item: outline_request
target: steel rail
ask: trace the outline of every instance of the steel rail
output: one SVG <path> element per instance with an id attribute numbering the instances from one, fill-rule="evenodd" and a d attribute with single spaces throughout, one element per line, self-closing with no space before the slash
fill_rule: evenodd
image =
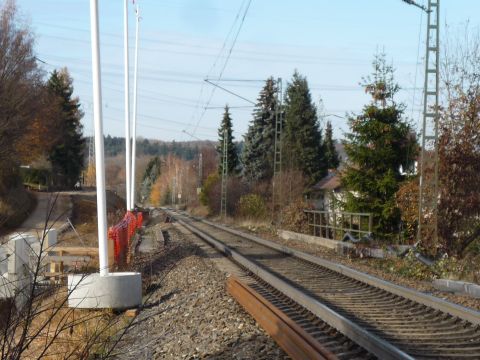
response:
<path id="1" fill-rule="evenodd" d="M 259 244 L 298 258 L 314 264 L 319 265 L 333 271 L 369 285 L 386 291 L 421 304 L 467 321 L 476 325 L 480 325 L 480 312 L 455 304 L 433 296 L 426 294 L 398 285 L 391 283 L 377 277 L 367 274 L 358 271 L 309 254 L 280 245 L 268 240 L 260 238 L 256 236 L 238 231 L 222 225 L 216 224 L 207 220 L 195 218 L 196 220 L 238 236 L 246 238 Z"/>
<path id="2" fill-rule="evenodd" d="M 286 315 L 279 309 L 245 282 L 233 275 L 227 279 L 227 291 L 244 307 L 247 312 L 251 314 L 264 330 L 294 359 L 331 360 L 339 360 L 334 354 L 320 344 L 300 326 Z"/>
<path id="3" fill-rule="evenodd" d="M 364 329 L 342 315 L 334 311 L 319 301 L 293 286 L 284 280 L 270 272 L 254 261 L 250 260 L 225 244 L 217 240 L 184 221 L 170 212 L 169 215 L 174 217 L 179 223 L 223 253 L 244 267 L 263 280 L 289 297 L 294 301 L 308 310 L 349 338 L 373 354 L 382 359 L 388 360 L 401 359 L 414 359 L 413 357 L 376 335 Z"/>

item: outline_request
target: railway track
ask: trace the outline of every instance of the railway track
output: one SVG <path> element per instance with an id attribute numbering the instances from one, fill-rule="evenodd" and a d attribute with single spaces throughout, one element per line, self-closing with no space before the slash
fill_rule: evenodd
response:
<path id="1" fill-rule="evenodd" d="M 271 301 L 279 303 L 279 309 L 299 320 L 303 329 L 339 358 L 422 359 L 480 359 L 480 313 L 410 289 L 404 288 L 325 260 L 216 224 L 177 213 L 171 215 L 197 235 L 233 259 L 249 272 L 248 283 Z M 329 342 L 327 334 L 331 334 Z"/>

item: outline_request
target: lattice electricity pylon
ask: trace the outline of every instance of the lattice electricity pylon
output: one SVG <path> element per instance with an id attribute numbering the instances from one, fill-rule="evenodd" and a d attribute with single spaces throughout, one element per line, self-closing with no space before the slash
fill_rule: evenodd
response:
<path id="1" fill-rule="evenodd" d="M 228 169 L 228 153 L 227 149 L 228 141 L 227 142 L 228 132 L 225 127 L 223 137 L 223 148 L 222 167 L 222 171 L 221 194 L 221 205 L 220 214 L 223 219 L 226 220 L 227 214 L 227 191 Z"/>
<path id="2" fill-rule="evenodd" d="M 439 0 L 429 0 L 427 14 L 428 14 L 426 47 L 425 70 L 424 101 L 424 106 L 422 132 L 422 143 L 420 165 L 418 235 L 418 241 L 429 240 L 436 244 L 438 243 L 438 201 L 439 197 L 438 180 L 439 165 L 438 152 L 439 90 L 439 60 L 440 36 L 439 28 L 440 24 L 439 7 Z"/>
<path id="3" fill-rule="evenodd" d="M 282 170 L 282 137 L 283 119 L 282 114 L 283 110 L 282 103 L 282 79 L 278 77 L 277 81 L 275 115 L 275 123 L 274 156 L 273 170 L 272 189 L 272 221 L 275 222 L 276 206 L 280 204 L 281 202 L 280 196 L 281 194 L 278 188 L 278 184 L 279 180 Z"/>

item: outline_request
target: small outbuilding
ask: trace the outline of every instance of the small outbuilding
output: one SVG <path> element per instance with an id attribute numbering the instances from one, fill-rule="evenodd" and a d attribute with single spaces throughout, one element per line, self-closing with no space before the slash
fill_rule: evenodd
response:
<path id="1" fill-rule="evenodd" d="M 320 210 L 329 211 L 339 211 L 338 205 L 339 201 L 343 200 L 344 194 L 342 190 L 341 181 L 339 174 L 336 170 L 329 170 L 328 174 L 316 184 L 312 188 L 311 198 L 312 202 L 316 209 Z"/>

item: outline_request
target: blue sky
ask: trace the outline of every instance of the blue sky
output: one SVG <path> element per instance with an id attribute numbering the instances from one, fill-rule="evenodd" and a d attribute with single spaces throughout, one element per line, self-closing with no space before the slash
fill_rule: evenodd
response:
<path id="1" fill-rule="evenodd" d="M 345 120 L 332 115 L 344 116 L 348 112 L 359 112 L 368 99 L 358 84 L 362 77 L 371 73 L 371 61 L 376 51 L 384 49 L 397 71 L 397 80 L 403 88 L 398 97 L 407 105 L 406 113 L 417 125 L 422 104 L 423 64 L 426 16 L 419 9 L 405 4 L 400 0 L 348 0 L 340 1 L 318 0 L 253 0 L 237 42 L 223 74 L 223 79 L 263 80 L 270 76 L 288 81 L 295 69 L 308 78 L 315 104 L 323 100 L 324 112 L 332 122 L 336 137 L 340 138 L 347 129 Z M 244 0 L 137 0 L 141 8 L 138 121 L 137 135 L 144 137 L 165 140 L 191 140 L 190 134 L 202 139 L 216 139 L 217 128 L 222 116 L 222 107 L 228 103 L 233 109 L 234 134 L 238 140 L 245 132 L 251 119 L 249 103 L 220 90 L 214 92 L 210 106 L 219 108 L 203 110 L 213 89 L 203 82 L 208 73 L 212 78 L 219 75 L 224 56 L 213 66 L 228 33 Z M 83 121 L 86 135 L 93 134 L 89 0 L 17 0 L 20 9 L 30 22 L 37 37 L 36 48 L 39 58 L 47 63 L 44 67 L 47 72 L 66 65 L 74 78 L 75 92 L 80 98 L 85 114 Z M 104 127 L 106 134 L 124 136 L 123 59 L 123 0 L 102 0 L 100 5 L 101 53 L 103 89 Z M 461 27 L 469 20 L 472 29 L 480 24 L 480 2 L 476 0 L 441 0 L 441 22 L 454 28 Z M 220 84 L 254 101 L 263 83 L 259 81 L 221 82 Z M 130 19 L 131 73 L 133 77 L 134 9 L 130 3 Z"/>

